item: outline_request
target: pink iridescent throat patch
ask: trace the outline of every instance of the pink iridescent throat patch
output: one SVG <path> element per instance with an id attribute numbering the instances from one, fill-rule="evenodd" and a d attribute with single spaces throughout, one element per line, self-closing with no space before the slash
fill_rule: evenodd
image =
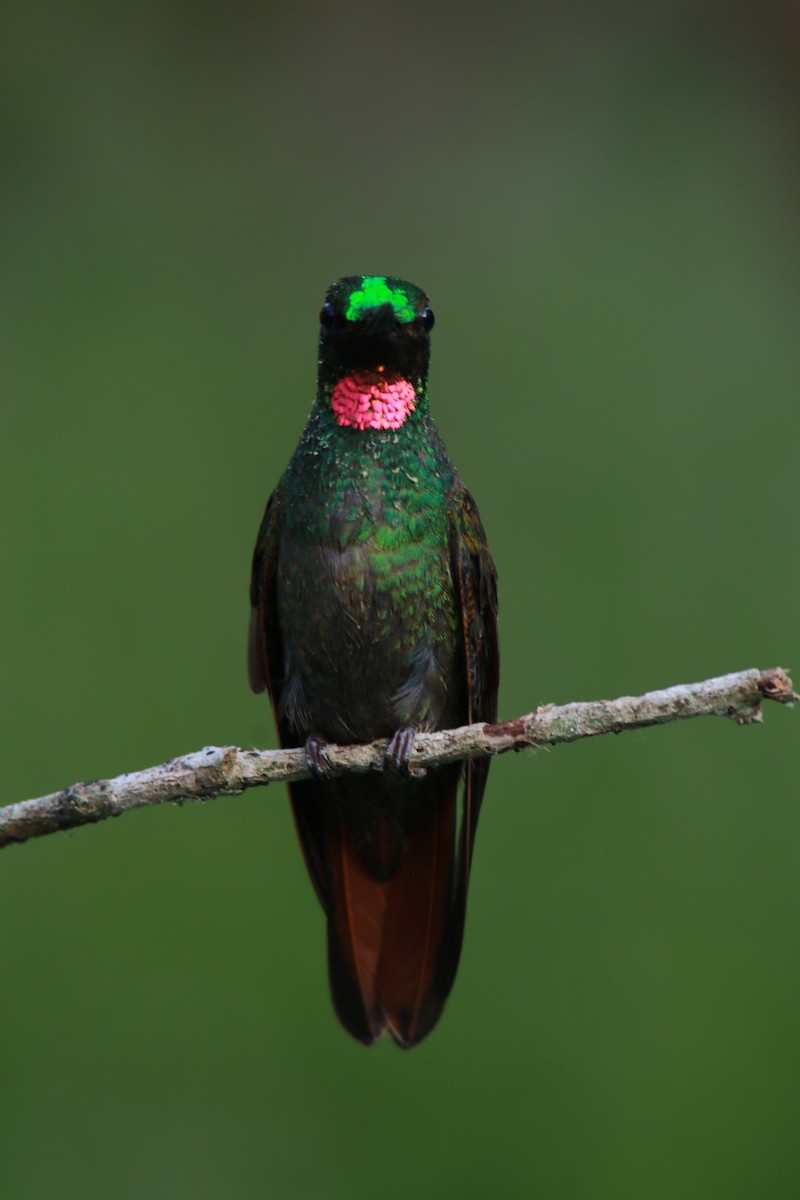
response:
<path id="1" fill-rule="evenodd" d="M 331 407 L 338 425 L 360 429 L 397 429 L 402 425 L 408 415 L 415 410 L 416 392 L 409 381 L 398 375 L 385 372 L 382 366 L 373 370 L 354 373 L 338 381 L 331 394 Z"/>

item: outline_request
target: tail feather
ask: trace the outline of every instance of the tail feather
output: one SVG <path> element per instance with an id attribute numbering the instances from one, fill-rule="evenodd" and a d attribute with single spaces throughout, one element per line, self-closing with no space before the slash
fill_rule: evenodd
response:
<path id="1" fill-rule="evenodd" d="M 333 1005 L 341 1023 L 357 1039 L 369 1045 L 387 1032 L 399 1046 L 412 1047 L 430 1032 L 441 1014 L 456 972 L 463 929 L 467 882 L 460 878 L 466 861 L 464 839 L 456 840 L 457 768 L 446 768 L 419 789 L 418 797 L 399 824 L 396 816 L 372 816 L 367 828 L 349 829 L 344 816 L 353 810 L 353 797 L 332 796 L 328 785 L 309 781 L 291 788 L 296 821 L 310 872 L 328 918 L 328 962 Z"/>
<path id="2" fill-rule="evenodd" d="M 329 971 L 334 1008 L 342 1024 L 358 1040 L 370 1044 L 380 1037 L 384 1028 L 380 1011 L 378 976 L 382 938 L 387 903 L 388 885 L 375 880 L 368 872 L 339 822 L 332 820 L 329 830 L 330 905 L 328 915 Z"/>
<path id="3" fill-rule="evenodd" d="M 412 1046 L 430 1032 L 440 1015 L 452 982 L 453 973 L 443 969 L 452 957 L 450 943 L 452 937 L 455 836 L 455 785 L 451 793 L 437 802 L 409 834 L 402 863 L 391 883 L 382 938 L 379 974 L 379 997 L 387 1029 L 398 1045 Z"/>
<path id="4" fill-rule="evenodd" d="M 295 818 L 307 865 L 327 916 L 329 977 L 334 1008 L 345 1029 L 359 1041 L 370 1045 L 387 1032 L 400 1047 L 413 1047 L 431 1031 L 439 1019 L 455 978 L 463 934 L 469 866 L 478 804 L 470 803 L 469 777 L 466 782 L 464 819 L 457 829 L 459 768 L 453 765 L 431 773 L 420 784 L 402 784 L 391 805 L 363 812 L 357 783 L 305 781 L 291 786 Z"/>

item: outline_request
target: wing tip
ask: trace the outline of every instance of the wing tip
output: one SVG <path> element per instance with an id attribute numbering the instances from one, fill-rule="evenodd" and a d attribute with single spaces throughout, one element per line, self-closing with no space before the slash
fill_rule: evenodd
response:
<path id="1" fill-rule="evenodd" d="M 251 689 L 256 693 L 263 692 L 265 685 L 265 674 L 261 642 L 260 616 L 257 607 L 253 606 L 251 610 L 248 633 L 247 652 L 247 660 L 248 678 Z"/>

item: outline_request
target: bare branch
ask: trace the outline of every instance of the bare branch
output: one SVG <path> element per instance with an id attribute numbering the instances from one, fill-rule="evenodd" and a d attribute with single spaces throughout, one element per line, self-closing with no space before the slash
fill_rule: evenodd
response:
<path id="1" fill-rule="evenodd" d="M 493 725 L 481 724 L 416 736 L 412 759 L 414 773 L 448 762 L 549 745 L 705 715 L 730 717 L 742 725 L 760 722 L 763 699 L 789 705 L 800 699 L 782 667 L 761 671 L 754 669 L 627 698 L 545 706 L 523 717 Z M 200 801 L 273 782 L 302 780 L 310 776 L 302 748 L 266 751 L 208 747 L 160 765 L 107 780 L 78 783 L 58 793 L 0 808 L 0 848 L 61 830 L 97 822 L 132 809 L 169 802 Z M 379 741 L 367 745 L 327 747 L 330 761 L 337 773 L 382 771 L 387 742 Z"/>

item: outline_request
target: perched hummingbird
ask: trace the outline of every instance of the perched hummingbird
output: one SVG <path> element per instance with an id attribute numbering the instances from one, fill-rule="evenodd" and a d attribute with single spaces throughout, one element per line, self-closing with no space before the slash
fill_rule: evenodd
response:
<path id="1" fill-rule="evenodd" d="M 251 577 L 250 682 L 256 692 L 268 689 L 283 746 L 304 746 L 312 778 L 289 786 L 295 821 L 307 868 L 327 918 L 329 975 L 334 1009 L 346 1030 L 365 1045 L 387 1033 L 402 1047 L 414 1046 L 433 1030 L 453 983 L 461 949 L 469 870 L 489 760 L 441 766 L 418 778 L 408 767 L 416 733 L 495 719 L 499 669 L 495 570 L 475 503 L 460 480 L 429 414 L 427 381 L 433 313 L 422 290 L 394 276 L 351 276 L 332 285 L 322 305 L 317 395 L 302 437 L 266 509 L 255 549 Z M 384 772 L 365 775 L 335 775 L 326 759 L 325 742 L 352 744 L 389 738 Z"/>

